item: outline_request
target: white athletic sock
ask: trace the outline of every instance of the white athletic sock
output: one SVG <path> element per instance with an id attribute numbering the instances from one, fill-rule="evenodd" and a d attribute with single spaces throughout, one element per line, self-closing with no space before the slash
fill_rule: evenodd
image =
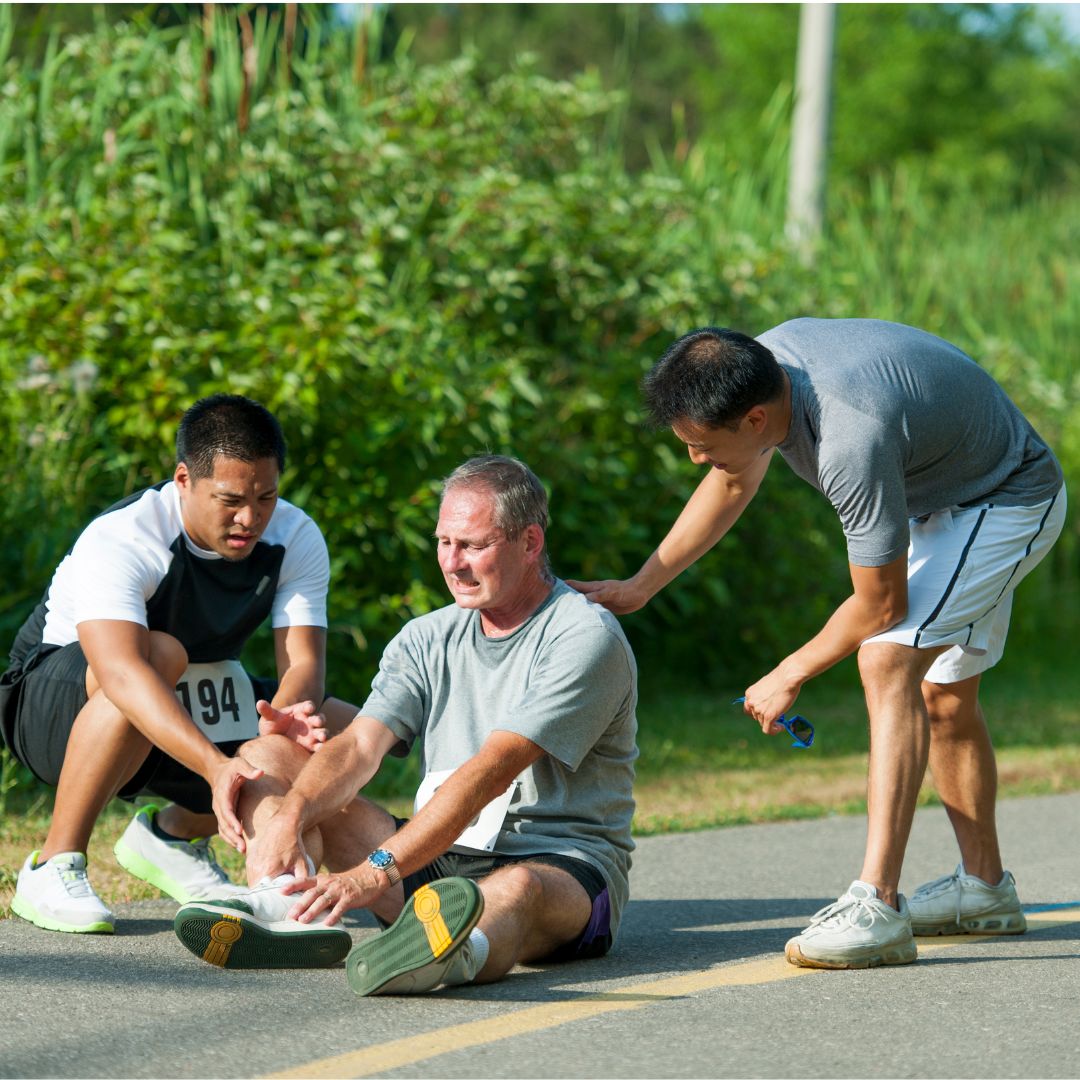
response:
<path id="1" fill-rule="evenodd" d="M 472 982 L 485 964 L 490 950 L 490 941 L 480 928 L 473 928 L 466 942 L 450 962 L 443 977 L 443 985 L 462 985 Z"/>

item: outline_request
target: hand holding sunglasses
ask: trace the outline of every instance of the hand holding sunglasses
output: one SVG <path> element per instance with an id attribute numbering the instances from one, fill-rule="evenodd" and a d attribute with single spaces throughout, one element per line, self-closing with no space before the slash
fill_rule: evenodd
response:
<path id="1" fill-rule="evenodd" d="M 792 748 L 807 749 L 813 745 L 814 737 L 814 726 L 801 715 L 797 714 L 788 719 L 782 715 L 776 719 L 776 722 L 786 729 L 793 739 Z M 740 704 L 745 702 L 745 696 L 735 698 L 732 704 Z"/>

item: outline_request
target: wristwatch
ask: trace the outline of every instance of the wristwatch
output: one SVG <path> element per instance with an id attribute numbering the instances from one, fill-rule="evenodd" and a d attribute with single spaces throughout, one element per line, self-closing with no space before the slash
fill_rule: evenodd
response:
<path id="1" fill-rule="evenodd" d="M 374 850 L 366 859 L 372 867 L 385 872 L 392 887 L 402 879 L 393 855 L 387 850 L 381 848 Z"/>

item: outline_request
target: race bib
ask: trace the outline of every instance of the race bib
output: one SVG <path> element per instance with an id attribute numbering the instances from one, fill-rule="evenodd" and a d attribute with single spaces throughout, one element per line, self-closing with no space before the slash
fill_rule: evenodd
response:
<path id="1" fill-rule="evenodd" d="M 507 790 L 484 806 L 451 846 L 451 850 L 488 853 L 494 850 L 502 826 L 519 782 L 515 780 L 508 786 Z M 441 785 L 456 770 L 445 770 L 426 774 L 414 799 L 414 810 L 418 811 L 430 800 Z"/>
<path id="2" fill-rule="evenodd" d="M 255 695 L 249 678 L 240 662 L 235 660 L 190 664 L 176 687 L 177 697 L 195 723 L 211 742 L 218 743 L 251 739 L 258 735 L 258 714 L 255 707 Z"/>

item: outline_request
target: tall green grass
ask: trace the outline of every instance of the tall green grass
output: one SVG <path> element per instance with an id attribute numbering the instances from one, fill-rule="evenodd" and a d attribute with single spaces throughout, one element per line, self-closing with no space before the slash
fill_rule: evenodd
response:
<path id="1" fill-rule="evenodd" d="M 0 5 L 0 375 L 8 391 L 0 408 L 0 470 L 5 475 L 0 632 L 5 646 L 77 530 L 94 511 L 168 470 L 177 414 L 194 396 L 224 387 L 262 397 L 285 419 L 294 463 L 285 491 L 327 525 L 335 564 L 330 671 L 336 692 L 361 697 L 384 642 L 408 617 L 444 600 L 428 545 L 435 479 L 467 454 L 490 448 L 520 453 L 554 486 L 552 542 L 560 573 L 586 577 L 629 572 L 650 552 L 698 476 L 671 438 L 639 430 L 637 379 L 671 338 L 695 325 L 718 322 L 755 333 L 795 315 L 870 316 L 917 324 L 959 344 L 997 376 L 1058 451 L 1070 480 L 1080 470 L 1080 196 L 1049 192 L 1020 204 L 959 189 L 944 197 L 910 169 L 830 190 L 826 240 L 811 267 L 788 251 L 783 228 L 790 88 L 783 86 L 743 145 L 653 146 L 651 169 L 631 176 L 620 163 L 620 101 L 586 76 L 570 84 L 543 79 L 528 65 L 490 81 L 466 57 L 431 67 L 412 63 L 407 40 L 381 59 L 379 15 L 337 28 L 306 6 L 281 10 L 213 8 L 204 21 L 164 30 L 141 21 L 76 37 L 49 36 L 40 63 L 8 56 L 15 18 Z M 730 681 L 742 662 L 765 666 L 814 632 L 847 588 L 841 538 L 832 510 L 779 466 L 735 533 L 644 613 L 628 620 L 645 683 L 670 664 L 700 681 Z M 1071 511 L 1066 536 L 1016 606 L 1016 640 L 1036 651 L 1049 639 L 1071 640 L 1077 624 L 1077 516 Z M 20 780 L 10 768 L 0 778 L 0 799 Z"/>

